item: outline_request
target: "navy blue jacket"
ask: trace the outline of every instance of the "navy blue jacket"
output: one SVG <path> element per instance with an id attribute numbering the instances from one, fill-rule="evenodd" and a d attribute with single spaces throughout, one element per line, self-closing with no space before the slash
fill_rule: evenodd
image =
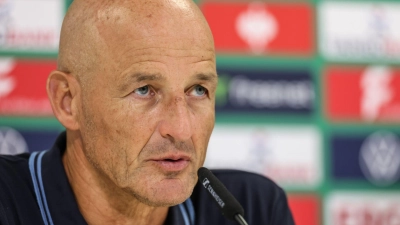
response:
<path id="1" fill-rule="evenodd" d="M 61 159 L 66 147 L 66 136 L 63 132 L 57 140 L 54 146 L 49 151 L 37 152 L 30 154 L 23 154 L 15 156 L 0 156 L 0 225 L 87 225 L 80 212 L 67 178 L 64 169 Z M 255 174 L 240 171 L 228 170 L 214 170 L 213 172 L 227 187 L 242 205 L 245 211 L 245 218 L 249 225 L 290 225 L 294 224 L 284 191 L 269 179 Z M 235 225 L 236 222 L 228 220 L 222 216 L 215 203 L 203 187 L 197 185 L 194 190 L 192 196 L 182 204 L 170 208 L 165 225 Z"/>

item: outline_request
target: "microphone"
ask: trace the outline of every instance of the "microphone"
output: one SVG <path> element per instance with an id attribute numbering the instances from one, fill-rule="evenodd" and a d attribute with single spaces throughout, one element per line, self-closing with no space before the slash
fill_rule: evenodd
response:
<path id="1" fill-rule="evenodd" d="M 231 220 L 237 221 L 241 225 L 248 225 L 244 218 L 243 219 L 244 213 L 244 209 L 231 193 L 227 189 L 217 177 L 210 171 L 205 167 L 201 167 L 198 171 L 199 182 L 207 191 L 215 201 L 224 216 Z"/>

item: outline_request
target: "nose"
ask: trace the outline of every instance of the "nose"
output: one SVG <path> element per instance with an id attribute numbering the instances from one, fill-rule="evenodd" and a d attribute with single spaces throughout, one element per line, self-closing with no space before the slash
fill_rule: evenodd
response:
<path id="1" fill-rule="evenodd" d="M 184 97 L 176 97 L 166 106 L 166 110 L 164 113 L 164 118 L 160 121 L 159 126 L 159 131 L 162 137 L 170 139 L 173 143 L 179 142 L 183 142 L 189 140 L 192 136 L 192 124 L 191 119 L 190 110 Z"/>

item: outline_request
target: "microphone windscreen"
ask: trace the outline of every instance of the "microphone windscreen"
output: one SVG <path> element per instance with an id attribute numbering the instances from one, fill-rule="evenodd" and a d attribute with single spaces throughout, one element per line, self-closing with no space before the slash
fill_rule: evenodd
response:
<path id="1" fill-rule="evenodd" d="M 201 167 L 198 171 L 198 175 L 200 184 L 207 189 L 207 191 L 215 201 L 219 207 L 222 213 L 226 217 L 231 220 L 235 220 L 235 215 L 239 214 L 244 216 L 244 209 L 231 193 L 227 189 L 223 184 L 214 174 L 205 167 Z"/>

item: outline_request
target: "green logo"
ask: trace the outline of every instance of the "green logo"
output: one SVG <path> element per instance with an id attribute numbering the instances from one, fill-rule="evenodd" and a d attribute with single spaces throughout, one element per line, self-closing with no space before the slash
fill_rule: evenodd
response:
<path id="1" fill-rule="evenodd" d="M 216 92 L 216 105 L 221 107 L 222 106 L 226 105 L 226 104 L 228 100 L 229 82 L 229 75 L 219 74 L 218 79 L 218 84 Z"/>

